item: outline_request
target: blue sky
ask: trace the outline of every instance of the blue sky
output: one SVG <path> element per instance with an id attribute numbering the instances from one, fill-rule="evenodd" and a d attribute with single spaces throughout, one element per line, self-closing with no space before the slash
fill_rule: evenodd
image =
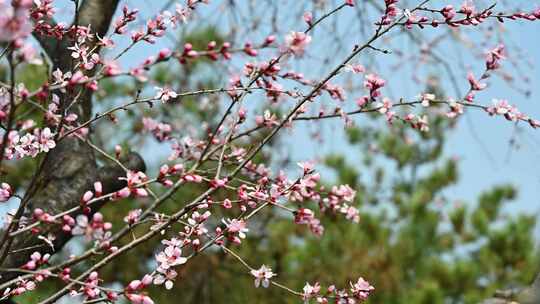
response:
<path id="1" fill-rule="evenodd" d="M 458 184 L 449 188 L 445 193 L 449 198 L 473 202 L 480 193 L 494 185 L 510 183 L 518 188 L 518 199 L 506 208 L 509 213 L 522 212 L 539 214 L 540 208 L 540 130 L 536 131 L 523 124 L 519 128 L 499 117 L 489 117 L 481 111 L 466 111 L 457 128 L 452 130 L 444 152 L 447 157 L 458 157 L 460 161 L 460 178 Z M 509 58 L 521 62 L 520 73 L 528 76 L 530 83 L 522 86 L 518 77 L 515 81 L 519 87 L 531 88 L 531 95 L 527 97 L 513 89 L 496 77 L 489 80 L 489 89 L 477 95 L 477 100 L 488 104 L 492 98 L 503 98 L 515 103 L 521 111 L 540 119 L 540 108 L 538 103 L 540 99 L 540 21 L 508 24 L 505 35 L 510 42 Z M 292 133 L 285 133 L 279 153 L 290 155 L 293 162 L 319 158 L 331 153 L 354 155 L 358 150 L 347 145 L 341 121 L 325 121 L 323 127 L 325 140 L 322 145 L 310 138 L 311 129 L 304 124 L 300 124 Z M 314 80 L 327 72 L 342 58 L 354 44 L 362 42 L 361 35 L 350 32 L 348 26 L 356 17 L 353 10 L 339 14 L 327 22 L 334 23 L 344 33 L 343 50 L 339 50 L 323 37 L 331 28 L 323 26 L 318 36 L 314 35 L 314 47 L 304 62 L 293 67 Z M 376 71 L 391 84 L 391 90 L 383 90 L 385 94 L 410 98 L 421 92 L 421 87 L 410 80 L 416 67 L 410 66 L 398 71 L 393 70 L 392 63 L 404 59 L 391 55 L 378 55 L 374 58 L 380 63 L 372 64 L 372 59 L 363 56 L 357 60 Z M 461 69 L 457 76 L 462 91 L 468 89 L 465 74 L 469 68 L 478 76 L 483 70 L 483 60 L 471 56 L 469 50 L 459 45 L 445 45 L 438 51 L 452 64 L 458 66 L 467 61 L 466 69 Z M 156 44 L 135 47 L 121 62 L 124 68 L 140 62 L 149 55 L 154 55 L 162 47 L 171 45 L 169 39 L 163 39 Z M 127 2 L 133 7 L 141 7 L 143 15 L 154 15 L 157 8 L 169 1 L 132 0 Z M 222 1 L 212 0 L 214 5 L 208 8 L 201 7 L 202 15 L 220 25 L 226 26 L 228 21 L 214 21 L 223 17 L 218 8 Z M 405 39 L 397 39 L 391 46 L 384 39 L 376 45 L 395 51 L 416 52 L 415 48 Z M 302 30 L 304 26 L 299 16 L 287 16 L 281 20 L 284 28 Z M 247 39 L 261 40 L 270 25 L 264 25 L 257 31 L 244 33 Z M 328 64 L 320 64 L 319 55 L 333 53 Z M 532 9 L 531 1 L 505 1 Z M 159 154 L 168 155 L 169 151 L 156 151 L 158 147 L 147 150 L 145 154 Z M 427 37 L 435 37 L 439 32 L 426 28 Z M 57 1 L 61 7 L 68 7 L 70 0 Z M 289 1 L 296 8 L 305 4 L 301 1 Z M 364 79 L 360 76 L 352 80 L 360 86 Z M 244 59 L 232 61 L 234 66 L 239 67 Z M 252 13 L 263 16 L 269 12 L 260 10 Z M 431 1 L 438 6 L 449 1 Z M 263 53 L 261 58 L 269 58 L 273 53 Z M 357 123 L 362 124 L 362 116 L 354 118 Z M 354 94 L 346 102 L 353 104 Z M 354 156 L 350 156 L 349 163 L 354 163 Z M 522 53 L 515 51 L 514 46 L 518 46 Z M 510 146 L 511 140 L 515 141 L 516 145 Z M 196 27 L 198 23 L 194 21 L 192 26 Z M 445 85 L 451 93 L 450 85 Z M 213 13 L 206 15 L 205 10 Z M 480 4 L 484 1 L 475 1 Z"/>
<path id="2" fill-rule="evenodd" d="M 498 117 L 488 117 L 485 113 L 477 111 L 467 111 L 457 128 L 451 131 L 450 139 L 445 148 L 445 154 L 449 157 L 460 157 L 460 182 L 445 193 L 452 198 L 473 201 L 481 191 L 495 184 L 511 183 L 519 189 L 519 197 L 508 211 L 540 212 L 540 134 L 524 125 L 518 128 Z M 540 71 L 536 68 L 540 63 L 540 45 L 539 38 L 540 22 L 516 22 L 508 25 L 504 34 L 511 46 L 509 54 L 511 59 L 522 62 L 522 73 L 530 77 L 530 84 L 522 86 L 517 78 L 518 86 L 531 88 L 531 95 L 527 98 L 495 77 L 489 80 L 490 87 L 476 96 L 483 103 L 490 103 L 492 98 L 504 98 L 516 104 L 520 110 L 534 117 L 540 118 L 538 102 L 540 98 Z M 292 65 L 285 63 L 283 67 L 291 67 L 303 72 L 308 78 L 316 79 L 331 69 L 348 51 L 353 45 L 362 42 L 361 36 L 350 28 L 357 17 L 354 10 L 341 12 L 327 21 L 314 35 L 312 50 L 300 64 Z M 342 121 L 324 122 L 325 143 L 321 145 L 309 137 L 310 129 L 302 124 L 284 139 L 282 152 L 290 154 L 295 161 L 318 158 L 330 153 L 353 154 L 359 151 L 346 145 Z M 386 94 L 411 98 L 421 92 L 421 87 L 410 80 L 416 67 L 410 66 L 395 72 L 391 64 L 403 59 L 395 55 L 375 55 L 376 64 L 368 57 L 360 57 L 357 61 L 370 67 L 391 83 L 391 89 L 382 91 Z M 483 59 L 474 58 L 464 46 L 448 44 L 439 49 L 439 54 L 456 66 L 466 62 L 465 67 L 479 75 L 483 68 Z M 300 17 L 303 10 L 311 10 L 310 1 L 303 2 L 279 1 L 281 9 L 297 10 L 300 15 L 284 15 L 279 22 L 285 30 L 301 30 L 305 27 Z M 156 44 L 135 47 L 121 62 L 123 67 L 132 66 L 163 47 L 172 45 L 166 36 Z M 208 7 L 202 6 L 198 10 L 202 18 L 225 28 L 230 25 L 230 20 L 218 9 L 222 1 L 213 0 L 213 5 Z M 245 31 L 245 38 L 254 41 L 261 40 L 269 31 L 269 24 L 264 23 L 264 18 L 269 12 L 259 7 L 260 11 L 240 11 L 239 15 L 251 13 L 261 15 L 262 25 L 255 31 Z M 126 2 L 131 7 L 140 7 L 142 15 L 151 16 L 167 1 L 131 0 Z M 333 25 L 341 31 L 344 50 L 339 50 L 323 37 L 333 29 L 329 25 Z M 396 39 L 388 48 L 393 51 L 416 52 L 416 48 L 405 39 Z M 461 69 L 457 76 L 462 91 L 467 90 L 466 70 Z M 333 53 L 328 64 L 321 64 L 319 59 L 325 51 Z M 62 14 L 72 4 L 66 0 L 57 1 Z M 520 5 L 529 9 L 534 8 L 529 1 L 511 1 L 512 5 Z M 440 34 L 439 30 L 425 29 L 426 37 L 433 37 Z M 200 20 L 193 20 L 189 26 L 194 28 L 200 25 Z M 231 62 L 238 68 L 243 62 L 244 58 Z M 359 75 L 354 81 L 360 86 L 364 79 Z M 450 1 L 432 1 L 436 7 Z M 269 58 L 273 53 L 263 53 L 260 58 Z M 377 46 L 386 47 L 386 41 L 382 40 Z M 512 49 L 518 45 L 523 55 Z M 487 2 L 475 1 L 480 8 Z M 510 147 L 510 140 L 515 140 L 517 145 Z M 353 104 L 354 94 L 346 102 Z M 362 117 L 356 117 L 357 123 L 361 123 Z M 497 36 L 501 31 L 495 30 Z"/>
<path id="3" fill-rule="evenodd" d="M 482 111 L 468 110 L 456 129 L 452 130 L 444 152 L 447 157 L 458 157 L 460 161 L 460 177 L 457 185 L 451 187 L 444 193 L 450 198 L 473 202 L 483 190 L 487 190 L 493 185 L 510 183 L 518 188 L 518 198 L 506 208 L 508 213 L 521 212 L 538 214 L 540 210 L 540 140 L 539 131 L 522 124 L 518 128 L 500 117 L 489 117 Z M 485 104 L 490 103 L 492 98 L 508 99 L 512 103 L 516 104 L 521 111 L 533 117 L 540 118 L 540 72 L 538 68 L 540 61 L 540 41 L 539 37 L 540 22 L 520 22 L 509 24 L 506 34 L 512 43 L 519 46 L 524 54 L 518 56 L 516 51 L 511 48 L 509 52 L 510 59 L 528 62 L 524 72 L 530 79 L 530 85 L 523 85 L 517 80 L 519 86 L 531 88 L 531 95 L 527 97 L 511 88 L 497 77 L 489 79 L 490 87 L 477 95 L 477 100 Z M 325 144 L 321 145 L 309 139 L 305 128 L 301 128 L 290 137 L 295 144 L 290 145 L 294 157 L 298 159 L 310 155 L 321 157 L 329 153 L 337 153 L 354 155 L 360 152 L 347 146 L 341 122 L 327 123 Z M 403 96 L 415 96 L 419 87 L 411 84 L 407 72 L 394 74 L 388 81 L 392 83 L 394 92 L 403 92 Z M 471 70 L 478 76 L 482 71 L 483 61 L 463 55 L 471 64 Z M 450 63 L 459 60 L 449 45 L 448 53 L 441 53 L 449 58 Z M 459 81 L 463 91 L 467 89 L 467 83 L 463 72 Z M 393 74 L 387 70 L 380 75 L 385 78 Z M 530 1 L 514 1 L 518 3 L 526 4 Z M 449 87 L 449 95 L 456 96 Z M 515 145 L 510 145 L 511 140 L 515 141 Z M 432 1 L 439 4 L 444 1 Z M 407 49 L 406 42 L 402 48 Z M 511 64 L 506 61 L 503 65 Z M 539 226 L 536 232 L 540 232 Z"/>

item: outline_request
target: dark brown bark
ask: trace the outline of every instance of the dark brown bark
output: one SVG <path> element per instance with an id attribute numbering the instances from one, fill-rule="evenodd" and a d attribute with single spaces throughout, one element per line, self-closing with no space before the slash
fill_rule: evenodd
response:
<path id="1" fill-rule="evenodd" d="M 34 185 L 28 189 L 26 197 L 27 203 L 23 213 L 24 217 L 31 218 L 34 209 L 39 207 L 50 214 L 56 214 L 79 205 L 80 200 L 85 191 L 93 189 L 93 182 L 100 180 L 103 184 L 105 193 L 112 192 L 124 187 L 124 183 L 117 178 L 125 175 L 123 169 L 115 164 L 98 169 L 93 149 L 83 141 L 75 137 L 69 137 L 58 142 L 56 147 L 45 156 L 39 170 L 36 175 Z M 10 249 L 2 264 L 2 268 L 12 268 L 19 267 L 28 261 L 30 254 L 36 251 L 44 253 L 54 253 L 60 250 L 72 236 L 63 232 L 60 225 L 42 225 L 39 235 L 45 236 L 50 235 L 55 237 L 53 241 L 54 249 L 49 245 L 30 232 L 19 235 L 5 243 L 0 252 Z M 76 23 L 83 26 L 90 25 L 92 32 L 102 37 L 106 34 L 119 0 L 86 0 L 81 5 L 76 18 Z M 47 37 L 42 37 L 36 34 L 37 39 L 52 63 L 53 69 L 59 69 L 64 72 L 71 70 L 72 66 L 72 59 L 67 47 L 74 42 L 66 38 L 60 41 Z M 91 117 L 92 109 L 92 92 L 86 89 L 69 110 L 70 113 L 76 113 L 80 122 L 86 121 Z M 144 162 L 140 156 L 134 153 L 130 153 L 121 161 L 128 169 L 145 171 Z M 80 91 L 67 93 L 55 92 L 61 98 L 61 108 L 64 109 L 73 102 L 75 95 Z M 16 277 L 18 273 L 0 273 L 0 283 Z M 102 204 L 93 205 L 92 212 L 96 212 Z M 13 250 L 18 253 L 12 255 Z"/>

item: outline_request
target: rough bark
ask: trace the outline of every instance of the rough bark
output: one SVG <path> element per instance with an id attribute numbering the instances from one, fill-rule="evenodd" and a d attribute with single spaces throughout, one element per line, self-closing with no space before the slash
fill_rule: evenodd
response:
<path id="1" fill-rule="evenodd" d="M 515 289 L 498 291 L 493 298 L 487 299 L 481 303 L 484 304 L 540 304 L 540 272 L 536 277 L 533 283 L 529 286 L 523 289 L 519 290 L 513 290 Z"/>
<path id="2" fill-rule="evenodd" d="M 47 154 L 37 175 L 35 185 L 29 189 L 28 202 L 23 214 L 29 219 L 34 209 L 39 207 L 50 214 L 56 214 L 78 205 L 85 191 L 93 189 L 93 183 L 99 179 L 104 185 L 104 193 L 118 190 L 125 185 L 117 178 L 121 176 L 125 176 L 125 172 L 117 165 L 108 165 L 98 170 L 93 149 L 82 141 L 73 136 L 60 141 L 55 148 Z M 40 235 L 51 235 L 55 237 L 53 241 L 54 249 L 30 232 L 15 236 L 9 244 L 9 253 L 15 250 L 16 254 L 8 254 L 2 265 L 3 268 L 10 268 L 19 267 L 27 261 L 31 253 L 38 251 L 45 253 L 54 253 L 60 250 L 72 236 L 63 232 L 60 225 L 44 225 Z M 77 24 L 84 26 L 90 25 L 92 32 L 97 34 L 101 37 L 105 35 L 117 6 L 120 0 L 86 0 L 81 5 L 76 18 Z M 58 68 L 65 72 L 71 69 L 72 59 L 67 48 L 71 43 L 68 37 L 60 40 L 40 36 L 36 34 L 36 38 L 49 58 L 54 69 Z M 92 112 L 92 92 L 86 89 L 75 104 L 70 108 L 70 112 L 78 114 L 79 122 L 88 121 Z M 122 161 L 129 169 L 145 171 L 144 161 L 137 154 L 131 153 Z M 60 96 L 62 109 L 66 108 L 73 100 L 75 93 L 68 93 L 54 92 Z M 0 273 L 0 283 L 16 277 L 17 273 Z M 97 204 L 92 208 L 92 212 L 96 212 L 102 204 Z M 8 246 L 4 245 L 3 252 Z M 23 250 L 31 247 L 31 250 Z M 54 23 L 54 19 L 49 22 Z"/>

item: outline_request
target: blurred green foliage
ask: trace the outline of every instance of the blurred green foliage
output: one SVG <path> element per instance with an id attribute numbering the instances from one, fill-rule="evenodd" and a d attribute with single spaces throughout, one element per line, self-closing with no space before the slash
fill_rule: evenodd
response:
<path id="1" fill-rule="evenodd" d="M 276 281 L 299 291 L 305 283 L 318 281 L 325 287 L 332 283 L 342 288 L 362 275 L 377 288 L 368 303 L 416 303 L 420 304 L 455 303 L 476 303 L 492 294 L 496 289 L 511 286 L 521 286 L 531 282 L 539 264 L 534 235 L 535 216 L 514 214 L 508 205 L 517 194 L 512 185 L 498 185 L 481 193 L 476 202 L 450 201 L 444 191 L 459 181 L 459 163 L 442 155 L 446 135 L 451 126 L 447 121 L 430 115 L 430 133 L 420 133 L 398 123 L 390 127 L 374 125 L 347 129 L 347 135 L 351 146 L 349 155 L 328 155 L 325 160 L 326 173 L 335 172 L 335 181 L 326 180 L 326 184 L 348 184 L 358 191 L 356 203 L 362 211 L 360 223 L 354 224 L 335 216 L 318 214 L 326 230 L 322 238 L 315 237 L 304 227 L 293 224 L 292 217 L 268 210 L 249 225 L 250 231 L 248 239 L 234 249 L 252 266 L 269 265 L 278 274 Z M 276 288 L 253 288 L 253 279 L 236 260 L 220 251 L 210 249 L 179 269 L 179 275 L 172 290 L 166 292 L 163 287 L 151 288 L 150 293 L 156 303 L 300 303 L 300 299 Z M 100 272 L 105 281 L 127 282 L 141 277 L 155 266 L 153 259 L 160 240 L 155 239 L 119 258 Z M 172 67 L 167 65 L 159 66 L 151 75 L 152 81 L 160 85 L 167 84 L 181 91 L 213 86 L 214 79 L 189 79 L 190 75 L 211 61 L 198 65 Z M 195 104 L 200 100 L 185 98 L 182 107 L 142 108 L 145 113 L 167 120 L 183 119 L 198 123 L 205 122 L 216 123 L 218 106 L 202 111 Z M 113 99 L 133 93 L 140 87 L 137 82 L 108 81 L 103 81 L 97 101 L 106 105 Z M 102 210 L 106 219 L 120 227 L 128 210 L 142 207 L 140 201 L 123 200 L 109 205 Z M 159 212 L 170 213 L 202 191 L 204 185 L 181 188 Z M 204 29 L 186 36 L 198 48 L 202 48 L 211 40 L 223 41 L 216 29 Z M 44 283 L 37 291 L 19 298 L 19 304 L 41 298 L 61 282 Z M 141 111 L 129 111 L 121 126 L 136 132 L 140 129 Z M 100 130 L 104 139 L 107 135 L 108 121 Z M 28 178 L 26 164 L 21 170 L 21 178 Z M 133 231 L 139 236 L 147 225 Z M 67 256 L 67 251 L 54 258 L 60 260 Z M 221 191 L 217 198 L 232 195 Z M 314 203 L 305 203 L 314 208 Z"/>

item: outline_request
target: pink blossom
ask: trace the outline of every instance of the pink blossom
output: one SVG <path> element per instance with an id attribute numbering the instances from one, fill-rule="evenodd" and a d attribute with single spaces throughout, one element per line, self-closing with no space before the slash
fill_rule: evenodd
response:
<path id="1" fill-rule="evenodd" d="M 385 97 L 386 98 L 383 98 L 382 102 L 378 102 L 376 105 L 377 108 L 379 113 L 384 114 L 386 113 L 392 108 L 393 104 L 390 99 Z"/>
<path id="2" fill-rule="evenodd" d="M 127 187 L 125 187 L 121 189 L 114 193 L 113 198 L 114 199 L 120 199 L 129 197 L 131 193 L 130 189 Z"/>
<path id="3" fill-rule="evenodd" d="M 157 273 L 153 281 L 154 285 L 159 285 L 164 284 L 166 289 L 168 290 L 172 288 L 174 283 L 174 280 L 177 276 L 178 275 L 176 271 L 172 269 L 166 269 L 158 268 Z"/>
<path id="4" fill-rule="evenodd" d="M 69 215 L 64 215 L 62 218 L 62 230 L 66 232 L 71 232 L 76 223 L 74 219 Z"/>
<path id="5" fill-rule="evenodd" d="M 103 187 L 101 182 L 98 181 L 93 184 L 94 186 L 95 195 L 98 197 L 102 195 L 103 190 L 102 186 Z"/>
<path id="6" fill-rule="evenodd" d="M 188 8 L 186 8 L 179 4 L 176 4 L 176 7 L 173 15 L 170 15 L 170 13 L 166 12 L 167 14 L 165 15 L 169 15 L 170 21 L 173 25 L 173 27 L 176 27 L 178 23 L 186 24 L 188 19 L 189 18 L 191 14 L 191 10 Z"/>
<path id="7" fill-rule="evenodd" d="M 368 96 L 363 96 L 361 97 L 357 99 L 356 98 L 356 103 L 358 106 L 358 107 L 362 108 L 367 105 L 370 99 L 370 97 Z"/>
<path id="8" fill-rule="evenodd" d="M 83 61 L 83 62 L 87 62 L 88 59 L 87 58 L 88 54 L 87 53 L 88 50 L 86 46 L 79 46 L 78 42 L 77 44 L 76 42 L 73 46 L 69 47 L 67 47 L 67 49 L 72 51 L 71 53 L 71 57 L 74 59 L 79 59 Z"/>
<path id="9" fill-rule="evenodd" d="M 89 79 L 88 78 L 88 77 L 83 74 L 80 70 L 77 70 L 70 78 L 67 85 L 74 86 L 78 84 L 82 84 Z"/>
<path id="10" fill-rule="evenodd" d="M 484 89 L 488 86 L 484 83 L 481 83 L 475 79 L 474 75 L 470 72 L 467 74 L 467 78 L 470 84 L 471 88 L 471 90 L 479 91 Z"/>
<path id="11" fill-rule="evenodd" d="M 314 171 L 315 163 L 316 162 L 311 161 L 307 161 L 305 162 L 301 162 L 297 163 L 297 164 L 301 169 L 302 167 L 303 175 L 306 175 L 311 173 Z"/>
<path id="12" fill-rule="evenodd" d="M 113 40 L 108 37 L 101 37 L 97 36 L 99 45 L 103 46 L 105 48 L 113 48 L 115 45 Z"/>
<path id="13" fill-rule="evenodd" d="M 253 269 L 249 272 L 255 277 L 255 279 L 254 283 L 257 288 L 261 285 L 261 282 L 264 288 L 268 288 L 270 283 L 270 279 L 275 276 L 276 276 L 276 274 L 272 272 L 271 268 L 267 267 L 266 265 L 262 265 L 259 269 Z"/>
<path id="14" fill-rule="evenodd" d="M 138 67 L 130 69 L 129 74 L 134 77 L 139 81 L 141 82 L 145 82 L 149 79 L 148 78 L 146 74 L 147 71 L 143 68 L 141 67 Z"/>
<path id="15" fill-rule="evenodd" d="M 35 136 L 31 134 L 26 134 L 21 137 L 14 131 L 16 135 L 13 136 L 9 139 L 13 142 L 11 146 L 15 153 L 14 154 L 16 158 L 22 158 L 26 156 L 36 157 L 39 152 L 39 144 L 37 141 Z"/>
<path id="16" fill-rule="evenodd" d="M 95 66 L 101 62 L 99 55 L 100 54 L 94 53 L 88 58 L 83 58 L 83 67 L 87 70 L 92 70 Z"/>
<path id="17" fill-rule="evenodd" d="M 131 303 L 136 304 L 154 304 L 154 302 L 149 296 L 141 294 L 134 294 L 128 293 L 127 292 L 126 297 Z"/>
<path id="18" fill-rule="evenodd" d="M 394 119 L 396 118 L 396 112 L 394 111 L 388 111 L 384 113 L 386 118 L 386 121 L 390 124 L 392 124 Z"/>
<path id="19" fill-rule="evenodd" d="M 246 233 L 250 230 L 246 227 L 247 225 L 245 221 L 236 219 L 229 219 L 225 220 L 224 218 L 223 222 L 226 226 L 231 240 L 232 241 L 236 243 L 241 243 L 241 239 L 243 239 L 246 237 Z"/>
<path id="20" fill-rule="evenodd" d="M 41 253 L 36 251 L 30 256 L 30 260 L 24 265 L 21 267 L 24 269 L 30 270 L 34 270 L 41 265 L 45 264 L 47 263 L 49 258 L 50 258 L 50 254 L 46 254 L 42 256 Z"/>
<path id="21" fill-rule="evenodd" d="M 164 48 L 160 50 L 158 54 L 158 60 L 164 60 L 170 57 L 172 53 L 170 49 L 166 48 Z"/>
<path id="22" fill-rule="evenodd" d="M 20 59 L 31 64 L 39 65 L 43 64 L 43 63 L 42 59 L 38 56 L 38 52 L 36 50 L 32 45 L 28 43 L 24 43 L 23 46 L 18 49 Z"/>
<path id="23" fill-rule="evenodd" d="M 117 34 L 121 34 L 125 33 L 126 29 L 128 23 L 133 21 L 136 20 L 136 16 L 139 10 L 135 9 L 130 11 L 127 6 L 124 6 L 122 10 L 122 16 L 115 20 L 114 25 L 114 32 Z"/>
<path id="24" fill-rule="evenodd" d="M 288 51 L 292 53 L 296 56 L 300 56 L 303 55 L 307 46 L 311 41 L 311 37 L 309 35 L 302 32 L 290 32 L 290 34 L 285 37 L 285 42 L 287 50 Z"/>
<path id="25" fill-rule="evenodd" d="M 512 111 L 512 107 L 509 104 L 507 100 L 493 100 L 494 106 L 494 113 L 500 115 L 505 115 Z"/>
<path id="26" fill-rule="evenodd" d="M 421 102 L 422 106 L 427 107 L 429 106 L 431 101 L 435 100 L 435 98 L 436 98 L 434 94 L 430 94 L 426 93 L 421 95 Z"/>
<path id="27" fill-rule="evenodd" d="M 314 218 L 314 219 L 311 220 L 308 225 L 312 233 L 317 236 L 320 237 L 323 235 L 324 231 L 324 227 L 321 223 L 320 220 Z"/>
<path id="28" fill-rule="evenodd" d="M 348 204 L 343 204 L 340 209 L 340 212 L 344 214 L 345 214 L 346 219 L 351 221 L 355 223 L 358 223 L 360 219 L 359 212 L 360 211 L 356 208 L 352 206 L 346 205 Z"/>
<path id="29" fill-rule="evenodd" d="M 165 284 L 166 289 L 171 289 L 173 286 L 173 280 L 177 277 L 177 272 L 172 268 L 176 266 L 181 265 L 187 262 L 187 258 L 181 256 L 182 252 L 181 246 L 185 243 L 179 239 L 173 238 L 169 240 L 163 240 L 162 243 L 166 245 L 165 249 L 156 255 L 156 261 L 158 264 L 156 271 L 157 273 L 153 279 L 153 283 L 157 285 Z"/>
<path id="30" fill-rule="evenodd" d="M 385 86 L 385 80 L 379 77 L 375 74 L 369 74 L 365 76 L 364 87 L 368 89 L 369 89 L 371 98 L 375 98 L 379 96 L 380 96 L 380 92 L 378 90 L 381 88 Z"/>
<path id="31" fill-rule="evenodd" d="M 98 212 L 93 215 L 91 220 L 85 215 L 78 215 L 76 218 L 76 225 L 71 231 L 73 235 L 85 235 L 87 240 L 95 240 L 100 242 L 104 242 L 111 236 L 110 230 L 112 227 L 111 223 L 105 222 L 104 223 L 102 214 Z"/>
<path id="32" fill-rule="evenodd" d="M 136 197 L 147 197 L 148 195 L 148 193 L 146 189 L 142 188 L 134 188 L 136 189 L 132 189 L 131 192 Z"/>
<path id="33" fill-rule="evenodd" d="M 396 4 L 399 0 L 385 0 L 385 6 L 386 6 L 384 14 L 381 18 L 380 25 L 389 25 L 399 13 L 399 9 L 397 8 Z"/>
<path id="34" fill-rule="evenodd" d="M 2 12 L 0 15 L 0 28 L 2 29 L 0 32 L 0 41 L 8 42 L 25 38 L 31 33 L 32 29 L 31 20 L 29 14 L 29 6 L 25 5 L 15 5 L 16 1 L 0 1 L 0 11 Z"/>
<path id="35" fill-rule="evenodd" d="M 522 120 L 527 121 L 534 127 L 534 122 L 531 124 L 530 118 L 525 115 L 518 110 L 515 106 L 511 105 L 505 100 L 493 100 L 494 106 L 486 109 L 490 115 L 500 115 L 504 116 L 507 120 L 515 122 Z"/>
<path id="36" fill-rule="evenodd" d="M 475 7 L 473 3 L 469 0 L 465 0 L 463 3 L 459 12 L 462 13 L 463 13 L 469 16 L 475 13 Z"/>
<path id="37" fill-rule="evenodd" d="M 225 199 L 222 204 L 223 208 L 228 209 L 232 208 L 232 204 L 231 200 L 227 199 Z"/>
<path id="38" fill-rule="evenodd" d="M 124 222 L 125 222 L 131 225 L 139 221 L 139 218 L 142 213 L 142 209 L 135 209 L 129 211 L 127 216 L 125 217 L 124 218 Z"/>
<path id="39" fill-rule="evenodd" d="M 308 301 L 313 298 L 318 297 L 320 292 L 320 286 L 318 282 L 317 282 L 313 285 L 311 285 L 308 283 L 307 282 L 303 288 L 303 293 L 302 298 L 306 304 L 310 302 Z"/>
<path id="40" fill-rule="evenodd" d="M 486 66 L 487 70 L 494 70 L 500 67 L 500 61 L 505 58 L 504 53 L 505 49 L 504 45 L 500 44 L 492 50 L 487 53 L 486 58 Z"/>
<path id="41" fill-rule="evenodd" d="M 85 284 L 80 288 L 80 292 L 82 292 L 88 299 L 92 299 L 97 298 L 100 294 L 100 289 L 98 288 L 99 284 L 99 280 L 98 273 L 94 271 L 94 272 L 91 273 L 85 281 Z"/>
<path id="42" fill-rule="evenodd" d="M 172 238 L 174 239 L 161 241 L 168 246 L 164 250 L 158 253 L 155 258 L 158 264 L 158 269 L 165 270 L 175 266 L 181 265 L 187 262 L 187 258 L 181 256 L 182 252 L 180 247 L 182 244 L 178 239 Z"/>
<path id="43" fill-rule="evenodd" d="M 536 8 L 532 13 L 532 14 L 535 18 L 540 19 L 540 7 Z"/>
<path id="44" fill-rule="evenodd" d="M 270 128 L 274 126 L 279 124 L 278 119 L 277 121 L 277 116 L 269 111 L 270 110 L 265 110 L 263 116 L 259 115 L 258 114 L 255 118 L 255 123 L 260 126 L 264 125 L 265 127 Z"/>
<path id="45" fill-rule="evenodd" d="M 25 292 L 34 290 L 37 286 L 35 282 L 30 280 L 20 279 L 16 282 L 16 288 L 12 291 L 8 289 L 3 293 L 6 294 L 6 291 L 11 294 L 16 296 L 25 293 Z"/>
<path id="46" fill-rule="evenodd" d="M 199 183 L 203 180 L 201 176 L 194 174 L 188 174 L 184 176 L 183 179 L 189 182 Z"/>
<path id="47" fill-rule="evenodd" d="M 13 194 L 13 192 L 11 187 L 8 183 L 2 182 L 0 186 L 0 202 L 4 202 L 8 201 Z"/>
<path id="48" fill-rule="evenodd" d="M 429 128 L 428 119 L 427 115 L 422 115 L 424 116 L 419 117 L 417 122 L 418 128 L 420 131 L 425 132 L 429 131 Z"/>
<path id="49" fill-rule="evenodd" d="M 128 285 L 126 289 L 130 291 L 135 291 L 141 289 L 143 289 L 145 286 L 146 285 L 141 282 L 143 281 L 137 280 L 132 280 Z"/>
<path id="50" fill-rule="evenodd" d="M 447 22 L 451 20 L 455 17 L 456 13 L 456 12 L 453 6 L 451 5 L 446 5 L 441 11 L 442 15 L 443 15 Z"/>
<path id="51" fill-rule="evenodd" d="M 117 61 L 106 61 L 104 64 L 104 70 L 103 72 L 105 76 L 110 76 L 108 77 L 119 75 L 122 71 Z"/>
<path id="52" fill-rule="evenodd" d="M 332 189 L 331 194 L 343 198 L 344 200 L 348 202 L 352 202 L 354 199 L 356 195 L 356 191 L 352 189 L 349 185 L 341 185 L 337 186 L 333 186 Z"/>
<path id="53" fill-rule="evenodd" d="M 171 125 L 166 123 L 160 122 L 157 121 L 149 117 L 143 117 L 142 121 L 143 123 L 144 130 L 151 132 L 159 142 L 169 139 L 171 131 L 173 130 Z"/>
<path id="54" fill-rule="evenodd" d="M 226 178 L 221 179 L 217 178 L 214 178 L 210 183 L 210 184 L 212 188 L 220 188 L 225 187 L 226 183 L 227 185 L 228 179 Z"/>
<path id="55" fill-rule="evenodd" d="M 145 33 L 143 29 L 139 29 L 141 30 L 133 31 L 131 33 L 131 38 L 133 43 L 139 42 L 140 41 L 145 37 Z"/>
<path id="56" fill-rule="evenodd" d="M 93 198 L 94 194 L 94 193 L 90 191 L 86 191 L 83 195 L 82 199 L 80 200 L 84 203 L 87 203 L 88 202 Z"/>
<path id="57" fill-rule="evenodd" d="M 119 178 L 126 180 L 129 188 L 135 187 L 143 183 L 148 179 L 146 175 L 142 172 L 141 171 L 137 171 L 137 172 L 129 170 L 126 175 L 126 178 Z"/>
<path id="58" fill-rule="evenodd" d="M 365 72 L 365 68 L 364 66 L 360 64 L 357 64 L 353 65 L 349 64 L 345 66 L 345 70 L 349 72 L 353 72 L 355 74 L 363 73 Z"/>
<path id="59" fill-rule="evenodd" d="M 36 208 L 33 213 L 33 217 L 37 220 L 45 223 L 49 223 L 53 222 L 53 217 L 48 213 L 44 211 L 40 208 Z"/>
<path id="60" fill-rule="evenodd" d="M 355 297 L 361 301 L 363 301 L 367 299 L 371 293 L 375 288 L 367 281 L 361 277 L 360 277 L 357 282 L 353 284 L 352 282 L 350 283 L 351 287 L 350 291 L 354 296 Z"/>
<path id="61" fill-rule="evenodd" d="M 449 118 L 454 118 L 462 114 L 463 114 L 463 105 L 455 101 L 451 101 L 449 105 L 451 110 L 450 112 L 446 113 L 446 116 Z"/>
<path id="62" fill-rule="evenodd" d="M 309 25 L 311 25 L 312 21 L 313 21 L 313 17 L 312 13 L 308 11 L 303 14 L 303 18 L 305 22 Z"/>
<path id="63" fill-rule="evenodd" d="M 314 212 L 312 210 L 305 208 L 299 208 L 295 213 L 295 217 L 294 222 L 297 224 L 308 224 L 312 222 L 315 218 L 314 216 Z"/>
<path id="64" fill-rule="evenodd" d="M 341 86 L 332 84 L 330 83 L 326 83 L 323 87 L 323 89 L 327 91 L 330 95 L 332 99 L 336 99 L 342 101 L 344 101 L 346 98 L 345 91 Z"/>
<path id="65" fill-rule="evenodd" d="M 266 37 L 264 43 L 265 45 L 269 45 L 273 43 L 276 39 L 277 38 L 273 35 L 270 35 Z"/>
<path id="66" fill-rule="evenodd" d="M 156 99 L 160 99 L 164 103 L 169 101 L 171 98 L 173 99 L 177 97 L 179 95 L 171 89 L 169 88 L 164 88 L 156 87 L 157 91 L 157 92 L 154 98 Z"/>

